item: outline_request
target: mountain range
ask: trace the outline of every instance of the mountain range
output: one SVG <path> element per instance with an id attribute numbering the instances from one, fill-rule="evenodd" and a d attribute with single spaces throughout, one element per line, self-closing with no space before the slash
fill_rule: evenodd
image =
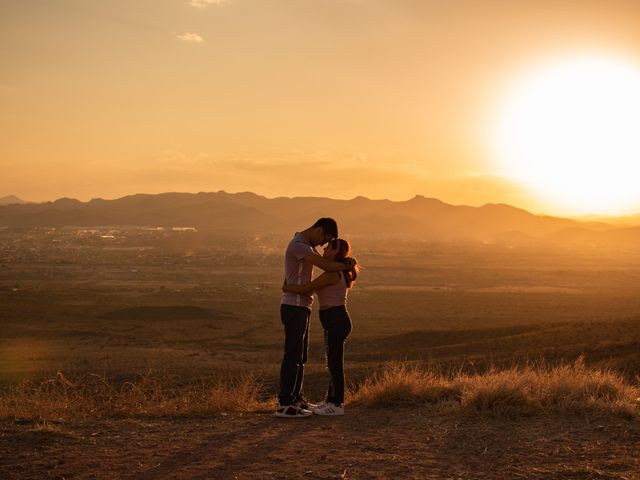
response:
<path id="1" fill-rule="evenodd" d="M 13 195 L 7 195 L 9 196 L 0 197 L 0 206 L 4 205 L 19 204 L 23 204 L 27 203 L 27 202 Z"/>
<path id="2" fill-rule="evenodd" d="M 451 205 L 434 198 L 418 196 L 406 201 L 374 200 L 363 197 L 341 200 L 320 197 L 268 198 L 249 192 L 231 193 L 221 192 L 137 194 L 112 200 L 96 199 L 86 202 L 68 198 L 62 198 L 51 202 L 22 204 L 18 203 L 0 206 L 0 227 L 58 227 L 69 226 L 86 227 L 109 226 L 158 227 L 191 227 L 229 233 L 250 233 L 265 232 L 284 233 L 305 228 L 322 215 L 334 217 L 345 232 L 352 235 L 392 236 L 397 235 L 437 241 L 469 240 L 480 241 L 522 242 L 532 238 L 545 239 L 556 242 L 576 242 L 589 244 L 612 243 L 623 246 L 640 246 L 640 227 L 623 227 L 600 221 L 580 221 L 573 219 L 533 214 L 525 210 L 504 204 L 488 204 L 478 207 Z"/>

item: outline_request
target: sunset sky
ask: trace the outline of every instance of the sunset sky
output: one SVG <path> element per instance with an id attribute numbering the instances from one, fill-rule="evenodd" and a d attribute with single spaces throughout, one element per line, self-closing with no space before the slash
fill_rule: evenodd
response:
<path id="1" fill-rule="evenodd" d="M 508 203 L 537 212 L 575 215 L 599 210 L 598 205 L 553 201 L 526 185 L 497 159 L 492 143 L 502 107 L 518 84 L 550 63 L 592 56 L 621 59 L 634 67 L 640 64 L 640 1 L 295 0 L 76 0 L 46 1 L 0 0 L 0 196 L 12 194 L 33 202 L 66 196 L 87 200 L 95 197 L 112 198 L 139 192 L 192 191 L 251 191 L 271 197 L 309 195 L 348 199 L 358 195 L 403 200 L 419 194 L 458 204 Z M 632 205 L 599 209 L 606 213 L 640 212 Z"/>

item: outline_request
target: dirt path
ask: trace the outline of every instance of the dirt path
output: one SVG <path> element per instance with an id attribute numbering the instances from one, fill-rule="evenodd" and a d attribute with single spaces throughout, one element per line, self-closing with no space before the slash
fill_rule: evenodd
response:
<path id="1" fill-rule="evenodd" d="M 0 479 L 80 478 L 87 479 L 396 479 L 640 479 L 640 423 L 616 418 L 541 417 L 509 419 L 431 415 L 415 409 L 389 410 L 351 409 L 344 418 L 277 419 L 267 414 L 223 415 L 197 418 L 116 419 L 37 426 L 31 423 L 0 422 Z"/>

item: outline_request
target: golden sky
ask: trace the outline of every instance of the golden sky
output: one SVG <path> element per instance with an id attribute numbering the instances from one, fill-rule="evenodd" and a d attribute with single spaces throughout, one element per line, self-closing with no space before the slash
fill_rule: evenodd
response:
<path id="1" fill-rule="evenodd" d="M 487 144 L 487 133 L 495 119 L 497 107 L 517 76 L 547 59 L 599 51 L 640 59 L 640 1 L 455 0 L 64 0 L 22 1 L 0 0 L 0 196 L 11 194 L 36 202 L 66 196 L 86 200 L 94 197 L 113 198 L 136 192 L 246 190 L 269 196 L 316 195 L 347 199 L 358 195 L 401 200 L 420 194 L 453 203 L 505 202 L 536 211 L 562 213 L 499 172 Z"/>

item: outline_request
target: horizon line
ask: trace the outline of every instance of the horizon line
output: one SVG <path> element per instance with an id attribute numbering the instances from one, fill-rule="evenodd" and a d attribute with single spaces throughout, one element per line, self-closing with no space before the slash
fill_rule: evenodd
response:
<path id="1" fill-rule="evenodd" d="M 8 194 L 0 197 L 2 199 L 9 197 L 16 198 L 25 204 L 30 204 L 35 205 L 49 203 L 53 203 L 63 200 L 76 201 L 80 203 L 89 203 L 96 200 L 113 201 L 138 195 L 154 196 L 158 195 L 179 194 L 189 195 L 208 194 L 225 194 L 232 195 L 251 194 L 268 200 L 283 199 L 322 199 L 347 202 L 361 199 L 369 201 L 385 201 L 395 203 L 405 203 L 417 199 L 434 200 L 453 207 L 461 207 L 480 208 L 488 206 L 498 206 L 502 205 L 521 210 L 536 216 L 543 216 L 559 218 L 578 219 L 619 219 L 632 218 L 640 216 L 640 212 L 626 215 L 617 215 L 590 213 L 571 215 L 565 215 L 551 214 L 544 212 L 534 212 L 522 207 L 502 202 L 489 202 L 478 205 L 460 204 L 450 203 L 444 200 L 434 197 L 430 197 L 416 193 L 412 197 L 405 200 L 394 200 L 387 198 L 372 198 L 362 195 L 358 195 L 352 198 L 344 199 L 311 195 L 298 195 L 290 196 L 282 195 L 270 197 L 262 194 L 247 190 L 232 192 L 223 189 L 216 191 L 200 191 L 196 192 L 186 191 L 169 191 L 153 193 L 139 192 L 124 195 L 112 198 L 96 197 L 86 200 L 82 200 L 77 198 L 64 196 L 53 200 L 33 201 L 27 201 L 15 194 Z M 17 205 L 21 203 L 15 203 L 1 206 Z"/>

